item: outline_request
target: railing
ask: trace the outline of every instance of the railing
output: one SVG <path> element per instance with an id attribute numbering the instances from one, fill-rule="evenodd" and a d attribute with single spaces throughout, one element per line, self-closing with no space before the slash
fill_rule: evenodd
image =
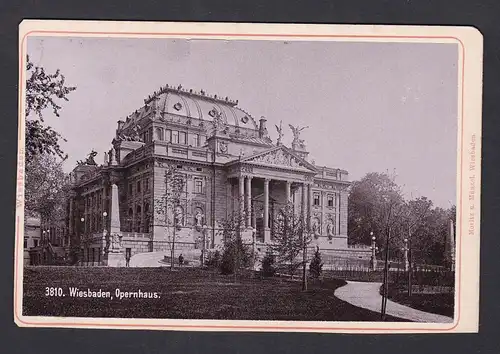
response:
<path id="1" fill-rule="evenodd" d="M 136 239 L 151 240 L 152 236 L 152 234 L 151 233 L 147 233 L 129 232 L 121 232 L 122 235 L 124 239 Z"/>

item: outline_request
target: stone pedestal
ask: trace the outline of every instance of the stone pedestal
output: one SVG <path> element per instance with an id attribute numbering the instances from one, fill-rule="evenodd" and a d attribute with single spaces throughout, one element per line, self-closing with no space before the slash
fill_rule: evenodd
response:
<path id="1" fill-rule="evenodd" d="M 105 258 L 103 262 L 103 265 L 111 267 L 123 267 L 126 265 L 125 256 L 123 252 L 109 252 Z"/>

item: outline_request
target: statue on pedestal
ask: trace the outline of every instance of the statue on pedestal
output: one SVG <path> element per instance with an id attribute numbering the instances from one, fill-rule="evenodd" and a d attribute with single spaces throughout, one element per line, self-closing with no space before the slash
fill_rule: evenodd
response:
<path id="1" fill-rule="evenodd" d="M 308 126 L 304 127 L 297 126 L 295 127 L 290 124 L 289 125 L 289 126 L 292 131 L 294 138 L 292 142 L 292 147 L 296 147 L 305 148 L 305 145 L 304 140 L 299 139 L 300 133 L 302 131 L 307 128 L 308 128 Z"/>
<path id="2" fill-rule="evenodd" d="M 278 125 L 275 125 L 276 129 L 278 133 L 277 146 L 281 145 L 281 140 L 284 135 L 282 127 L 282 122 L 280 119 L 280 124 L 278 128 Z"/>
<path id="3" fill-rule="evenodd" d="M 115 234 L 112 234 L 112 243 L 111 245 L 112 251 L 119 251 L 122 247 L 121 238 L 123 237 L 119 234 L 117 233 L 113 233 Z"/>

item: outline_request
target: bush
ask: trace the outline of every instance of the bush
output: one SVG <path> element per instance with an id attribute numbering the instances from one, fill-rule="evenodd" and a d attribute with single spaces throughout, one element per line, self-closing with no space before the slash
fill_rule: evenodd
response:
<path id="1" fill-rule="evenodd" d="M 323 266 L 319 249 L 317 249 L 314 254 L 314 256 L 310 264 L 309 268 L 311 276 L 316 279 L 320 277 L 322 272 L 322 268 Z"/>
<path id="2" fill-rule="evenodd" d="M 251 265 L 252 258 L 251 253 L 248 249 L 243 243 L 239 237 L 234 240 L 232 240 L 225 244 L 220 265 L 220 270 L 222 274 L 231 274 L 235 273 L 239 269 L 247 267 Z"/>
<path id="3" fill-rule="evenodd" d="M 208 253 L 206 261 L 206 266 L 211 269 L 216 269 L 220 267 L 221 261 L 221 255 L 218 249 L 214 252 L 212 252 Z"/>
<path id="4" fill-rule="evenodd" d="M 271 254 L 273 253 L 268 252 L 264 257 L 262 261 L 262 274 L 267 277 L 270 277 L 275 275 L 276 271 L 275 263 L 275 259 L 274 255 Z"/>

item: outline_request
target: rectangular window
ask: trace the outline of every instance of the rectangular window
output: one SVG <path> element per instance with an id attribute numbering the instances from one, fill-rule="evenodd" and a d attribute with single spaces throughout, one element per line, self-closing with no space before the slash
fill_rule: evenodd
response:
<path id="1" fill-rule="evenodd" d="M 172 131 L 172 137 L 171 142 L 175 144 L 178 144 L 179 142 L 179 132 L 177 131 Z"/>
<path id="2" fill-rule="evenodd" d="M 145 182 L 145 190 L 148 191 L 149 191 L 149 178 L 146 178 L 144 182 Z"/>
<path id="3" fill-rule="evenodd" d="M 132 195 L 133 193 L 133 186 L 131 182 L 129 185 L 129 194 Z"/>
<path id="4" fill-rule="evenodd" d="M 315 206 L 319 206 L 320 204 L 320 194 L 318 193 L 314 193 L 313 196 L 313 205 Z"/>
<path id="5" fill-rule="evenodd" d="M 195 179 L 194 184 L 195 182 L 195 191 L 193 191 L 197 194 L 202 194 L 203 192 L 203 183 L 201 179 Z"/>
<path id="6" fill-rule="evenodd" d="M 200 145 L 200 136 L 198 134 L 194 134 L 192 138 L 192 143 L 194 147 L 199 147 Z"/>
<path id="7" fill-rule="evenodd" d="M 183 145 L 187 144 L 186 137 L 186 133 L 184 132 L 179 132 L 179 144 L 185 144 Z"/>
<path id="8" fill-rule="evenodd" d="M 333 195 L 328 195 L 327 203 L 328 207 L 334 207 L 334 200 Z"/>
<path id="9" fill-rule="evenodd" d="M 137 193 L 141 193 L 141 181 L 137 181 Z"/>
<path id="10" fill-rule="evenodd" d="M 171 142 L 172 140 L 172 131 L 170 130 L 165 130 L 165 141 L 167 142 Z"/>
<path id="11" fill-rule="evenodd" d="M 38 247 L 38 240 L 34 240 L 34 247 Z"/>
<path id="12" fill-rule="evenodd" d="M 28 240 L 26 239 L 24 239 L 24 248 L 26 249 L 28 246 Z"/>

